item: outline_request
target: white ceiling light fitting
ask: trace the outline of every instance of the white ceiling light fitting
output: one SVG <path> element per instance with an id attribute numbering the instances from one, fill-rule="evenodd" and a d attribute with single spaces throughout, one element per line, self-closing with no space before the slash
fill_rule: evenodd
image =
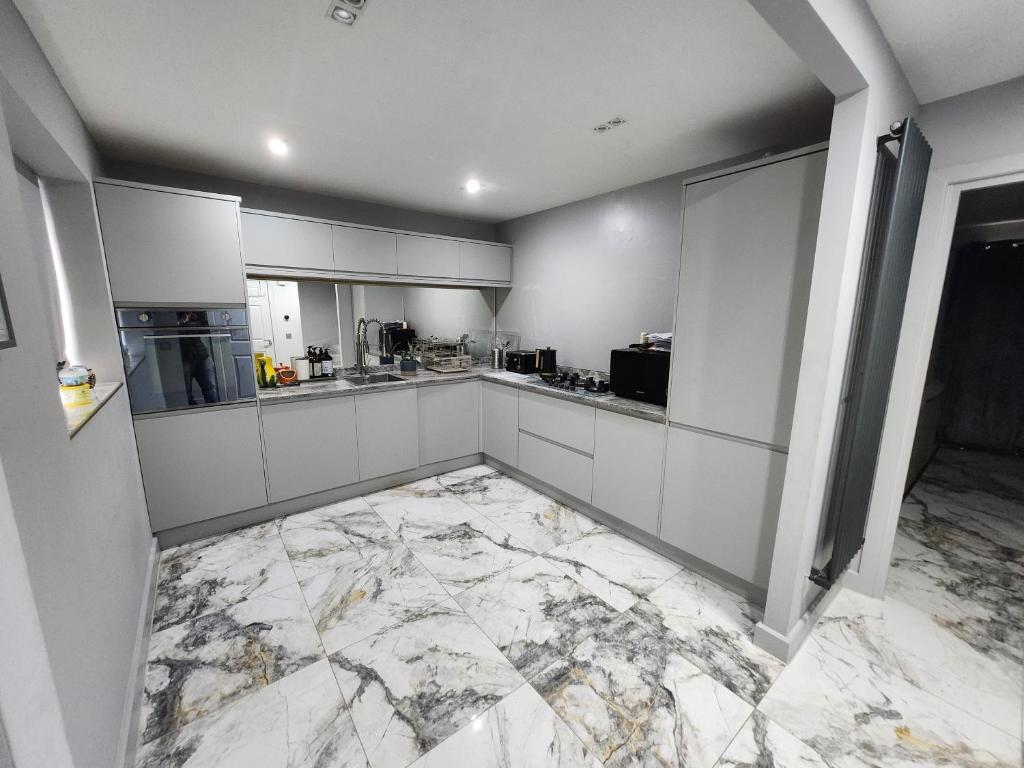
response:
<path id="1" fill-rule="evenodd" d="M 481 183 L 476 179 L 468 179 L 462 188 L 469 194 L 474 195 L 481 191 L 483 187 Z"/>
<path id="2" fill-rule="evenodd" d="M 327 17 L 346 26 L 351 26 L 355 24 L 367 4 L 368 0 L 332 0 L 327 11 Z"/>
<path id="3" fill-rule="evenodd" d="M 617 116 L 609 120 L 594 127 L 593 130 L 598 133 L 604 133 L 626 124 L 627 120 L 619 116 Z"/>
<path id="4" fill-rule="evenodd" d="M 268 140 L 267 146 L 270 152 L 275 155 L 281 157 L 286 156 L 289 151 L 289 147 L 286 141 L 278 137 L 274 137 Z"/>

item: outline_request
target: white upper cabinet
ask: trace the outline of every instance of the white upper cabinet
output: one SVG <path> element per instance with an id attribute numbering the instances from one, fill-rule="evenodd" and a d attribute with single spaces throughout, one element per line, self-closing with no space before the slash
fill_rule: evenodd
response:
<path id="1" fill-rule="evenodd" d="M 459 242 L 459 277 L 464 280 L 479 280 L 491 282 L 511 282 L 512 246 L 469 242 Z"/>
<path id="2" fill-rule="evenodd" d="M 182 191 L 166 191 L 97 181 L 95 190 L 113 301 L 120 304 L 150 305 L 169 304 L 200 306 L 242 305 L 246 301 L 239 229 L 239 204 L 237 199 Z"/>
<path id="3" fill-rule="evenodd" d="M 343 272 L 366 273 L 393 275 L 398 274 L 397 259 L 397 235 L 393 232 L 355 227 L 331 225 L 335 269 Z"/>
<path id="4" fill-rule="evenodd" d="M 669 421 L 779 446 L 789 443 L 827 153 L 819 151 L 686 186 L 681 265 L 671 372 Z"/>
<path id="5" fill-rule="evenodd" d="M 252 265 L 283 267 L 330 272 L 334 270 L 331 228 L 328 224 L 284 217 L 245 212 L 241 213 L 242 238 L 245 264 Z"/>
<path id="6" fill-rule="evenodd" d="M 459 258 L 459 241 L 415 235 L 397 234 L 397 270 L 399 274 L 406 275 L 456 278 L 460 277 Z"/>

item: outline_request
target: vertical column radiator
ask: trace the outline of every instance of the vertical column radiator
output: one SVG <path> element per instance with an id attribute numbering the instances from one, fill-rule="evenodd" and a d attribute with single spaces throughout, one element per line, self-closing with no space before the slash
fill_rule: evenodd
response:
<path id="1" fill-rule="evenodd" d="M 863 544 L 865 529 L 892 378 L 932 149 L 911 117 L 893 124 L 890 134 L 878 138 L 875 176 L 851 338 L 826 498 L 825 553 L 831 552 L 825 566 L 812 568 L 810 580 L 827 589 L 840 578 Z"/>

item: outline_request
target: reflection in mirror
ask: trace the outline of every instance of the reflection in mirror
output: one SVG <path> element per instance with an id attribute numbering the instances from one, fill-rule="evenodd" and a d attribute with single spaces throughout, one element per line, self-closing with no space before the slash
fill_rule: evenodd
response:
<path id="1" fill-rule="evenodd" d="M 268 279 L 249 279 L 247 283 L 253 351 L 268 354 L 277 363 L 289 364 L 292 357 L 302 357 L 309 346 L 328 348 L 338 367 L 350 367 L 356 364 L 355 329 L 360 317 L 376 318 L 385 326 L 383 331 L 375 325 L 370 328 L 368 365 L 377 365 L 390 354 L 401 353 L 413 339 L 437 338 L 459 340 L 465 336 L 467 352 L 480 360 L 488 357 L 493 338 L 495 303 L 494 288 L 459 288 L 416 286 L 356 284 Z"/>

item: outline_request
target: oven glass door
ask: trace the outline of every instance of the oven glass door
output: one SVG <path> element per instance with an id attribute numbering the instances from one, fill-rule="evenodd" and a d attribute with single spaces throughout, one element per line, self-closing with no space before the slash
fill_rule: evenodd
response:
<path id="1" fill-rule="evenodd" d="M 211 328 L 179 327 L 175 328 L 121 328 L 120 334 L 132 412 L 136 414 L 201 407 L 255 399 L 255 386 L 247 329 L 222 327 Z"/>

